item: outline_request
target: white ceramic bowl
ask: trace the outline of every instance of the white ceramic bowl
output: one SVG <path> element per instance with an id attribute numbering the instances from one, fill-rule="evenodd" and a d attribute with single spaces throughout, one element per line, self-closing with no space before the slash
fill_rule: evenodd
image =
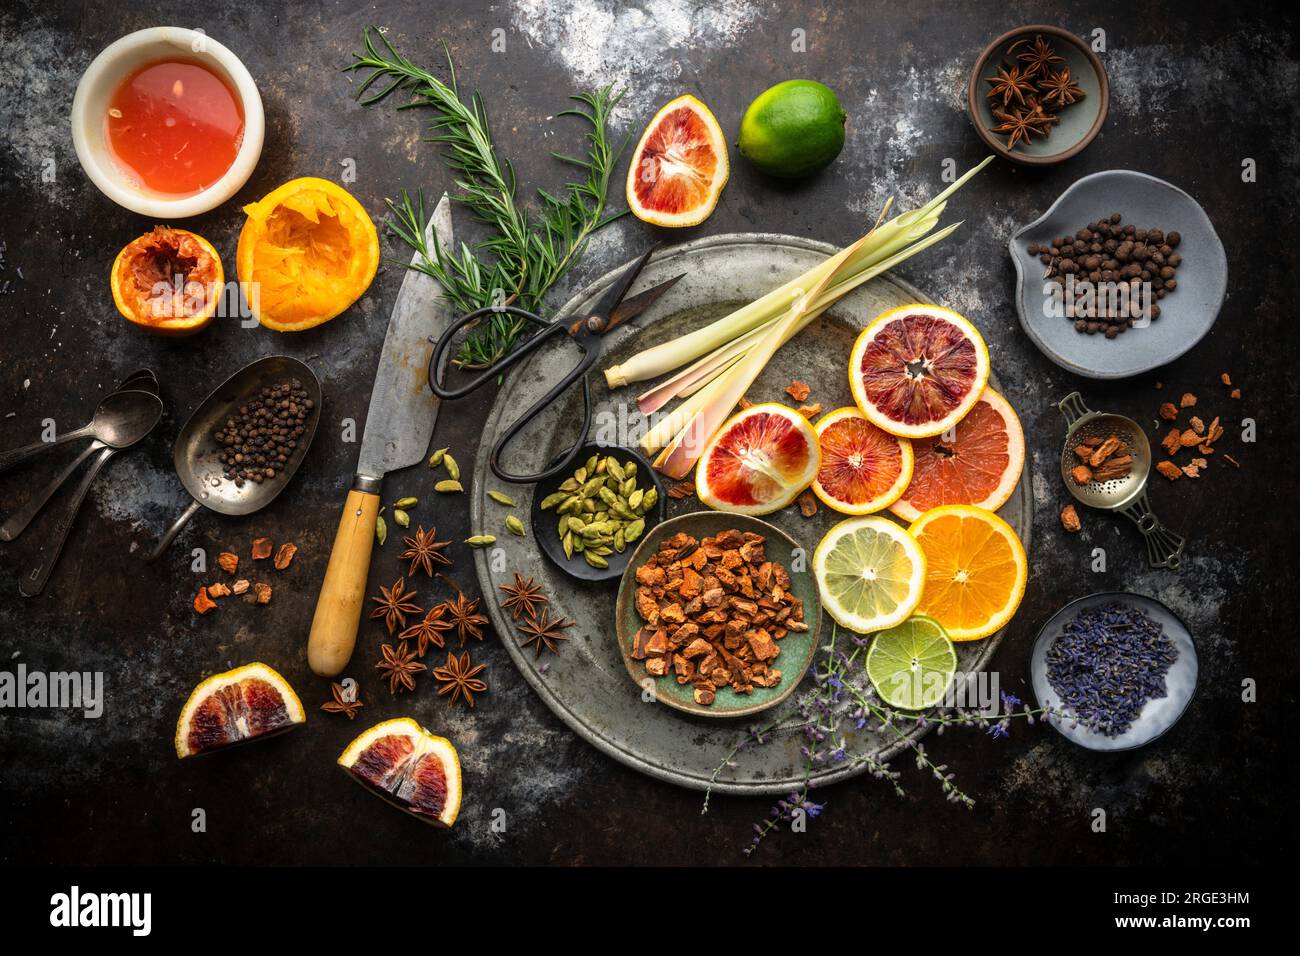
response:
<path id="1" fill-rule="evenodd" d="M 259 92 L 248 70 L 228 48 L 199 31 L 176 27 L 155 27 L 129 34 L 112 43 L 95 58 L 79 82 L 72 107 L 71 120 L 73 140 L 79 162 L 90 179 L 107 196 L 124 207 L 142 215 L 161 220 L 183 219 L 207 212 L 233 196 L 247 181 L 260 157 L 264 135 L 264 115 Z M 241 100 L 244 117 L 243 141 L 232 165 L 219 180 L 195 195 L 175 198 L 159 195 L 130 182 L 113 159 L 105 135 L 105 119 L 110 99 L 124 77 L 139 66 L 176 56 L 198 62 L 225 78 Z"/>

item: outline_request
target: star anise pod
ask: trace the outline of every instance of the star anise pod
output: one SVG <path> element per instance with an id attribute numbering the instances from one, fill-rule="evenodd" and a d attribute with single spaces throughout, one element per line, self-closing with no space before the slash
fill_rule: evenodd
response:
<path id="1" fill-rule="evenodd" d="M 558 616 L 552 617 L 548 609 L 544 606 L 537 615 L 529 614 L 519 627 L 523 635 L 520 642 L 522 647 L 534 646 L 535 658 L 539 658 L 543 649 L 558 654 L 558 643 L 569 639 L 560 632 L 576 622 Z"/>
<path id="2" fill-rule="evenodd" d="M 348 700 L 348 689 L 338 682 L 331 682 L 333 700 L 327 702 L 321 706 L 321 710 L 332 713 L 342 713 L 350 720 L 356 716 L 357 711 L 364 706 L 358 695 Z M 356 694 L 355 685 L 350 693 Z"/>
<path id="3" fill-rule="evenodd" d="M 476 613 L 479 603 L 478 599 L 469 599 L 461 593 L 444 603 L 451 624 L 455 629 L 463 647 L 470 636 L 478 640 L 483 640 L 483 627 L 488 624 L 488 617 Z"/>
<path id="4" fill-rule="evenodd" d="M 396 649 L 387 643 L 380 647 L 384 658 L 376 666 L 388 681 L 391 694 L 396 695 L 399 686 L 411 691 L 415 689 L 414 675 L 426 670 L 426 665 L 419 662 L 410 650 L 406 641 L 400 641 Z"/>
<path id="5" fill-rule="evenodd" d="M 458 657 L 449 652 L 445 666 L 432 669 L 432 676 L 443 685 L 437 690 L 440 696 L 450 695 L 449 702 L 454 704 L 459 696 L 473 709 L 475 702 L 473 694 L 487 692 L 488 684 L 476 676 L 486 668 L 484 664 L 472 665 L 468 651 Z"/>
<path id="6" fill-rule="evenodd" d="M 510 585 L 502 585 L 498 588 L 508 596 L 502 602 L 502 607 L 511 611 L 514 618 L 518 620 L 526 616 L 530 617 L 535 615 L 537 609 L 547 605 L 547 599 L 541 587 L 536 584 L 532 578 L 525 578 L 516 571 L 514 578 L 514 583 Z"/>
<path id="7" fill-rule="evenodd" d="M 400 640 L 411 640 L 416 642 L 418 656 L 423 657 L 431 644 L 440 648 L 444 648 L 444 634 L 454 628 L 455 624 L 446 618 L 447 606 L 443 603 L 434 606 L 425 614 L 424 618 L 401 632 L 399 636 Z"/>
<path id="8" fill-rule="evenodd" d="M 423 568 L 427 576 L 434 576 L 433 564 L 450 565 L 452 560 L 443 552 L 450 544 L 450 540 L 440 542 L 436 540 L 436 528 L 432 527 L 426 532 L 422 527 L 417 527 L 414 536 L 407 536 L 402 539 L 408 548 L 399 555 L 400 559 L 410 561 L 408 573 L 413 575 L 418 568 Z"/>
<path id="9" fill-rule="evenodd" d="M 1085 97 L 1084 90 L 1071 80 L 1069 68 L 1064 68 L 1058 72 L 1051 73 L 1040 80 L 1040 89 L 1045 100 L 1049 103 L 1061 108 L 1076 102 Z"/>
<path id="10" fill-rule="evenodd" d="M 370 614 L 370 618 L 384 618 L 389 635 L 393 634 L 397 626 L 405 627 L 407 614 L 420 614 L 422 610 L 413 600 L 418 592 L 406 592 L 405 578 L 400 578 L 391 588 L 380 587 L 381 597 L 374 597 L 370 599 L 378 605 Z"/>
<path id="11" fill-rule="evenodd" d="M 1004 133 L 1008 134 L 1007 150 L 1013 149 L 1018 142 L 1030 143 L 1031 134 L 1046 135 L 1045 120 L 1050 124 L 1050 120 L 1043 113 L 1025 109 L 1014 109 L 1008 112 L 994 109 L 994 116 L 1000 121 L 1000 125 L 994 127 L 994 132 Z"/>
<path id="12" fill-rule="evenodd" d="M 1040 35 L 1036 35 L 1031 48 L 1019 54 L 1018 60 L 1025 64 L 1024 75 L 1031 77 L 1046 74 L 1055 63 L 1065 63 L 1064 58 L 1058 54 L 1052 44 Z M 1019 41 L 1008 50 L 1008 54 L 1021 42 L 1029 41 Z"/>
<path id="13" fill-rule="evenodd" d="M 998 68 L 997 76 L 985 80 L 992 86 L 987 95 L 994 100 L 1001 98 L 1003 108 L 1008 107 L 1013 99 L 1024 106 L 1026 96 L 1034 93 L 1034 85 L 1032 79 L 1024 74 L 1018 66 L 1004 64 Z"/>

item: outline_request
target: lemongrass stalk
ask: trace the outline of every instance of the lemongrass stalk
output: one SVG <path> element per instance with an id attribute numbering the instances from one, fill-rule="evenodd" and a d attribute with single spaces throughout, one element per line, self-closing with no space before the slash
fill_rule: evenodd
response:
<path id="1" fill-rule="evenodd" d="M 725 379 L 717 378 L 684 400 L 670 412 L 660 417 L 641 439 L 640 444 L 645 453 L 651 454 L 665 447 L 681 432 L 695 415 L 708 406 L 713 398 L 718 394 Z"/>
<path id="2" fill-rule="evenodd" d="M 641 396 L 640 408 L 644 415 L 659 409 L 673 397 L 684 398 L 694 393 L 730 369 L 767 332 L 787 314 L 784 313 L 696 363 L 684 372 Z M 827 289 L 782 341 L 782 345 L 824 312 L 839 299 L 859 286 L 947 236 L 963 223 L 958 222 L 905 248 L 892 256 L 861 271 Z M 646 451 L 653 451 L 668 441 L 666 436 L 663 441 Z"/>
<path id="3" fill-rule="evenodd" d="M 823 263 L 723 318 L 672 341 L 660 344 L 635 355 L 625 363 L 605 369 L 607 383 L 612 389 L 665 374 L 732 342 L 737 337 L 747 333 L 785 314 L 802 291 L 818 285 L 827 273 L 827 263 Z M 870 242 L 855 246 L 854 256 L 845 262 L 850 272 L 873 266 L 921 236 L 935 225 L 949 197 L 992 160 L 991 155 L 967 172 L 942 192 L 918 209 L 903 213 L 869 232 Z"/>
<path id="4" fill-rule="evenodd" d="M 694 415 L 684 429 L 654 462 L 657 468 L 672 478 L 681 479 L 694 467 L 710 438 L 714 435 L 794 327 L 844 267 L 846 262 L 871 240 L 872 233 L 868 233 L 851 246 L 829 259 L 831 267 L 812 290 L 804 293 L 783 319 L 754 345 L 742 360 L 716 382 L 718 390 L 708 406 Z M 713 393 L 714 385 L 696 394 Z"/>

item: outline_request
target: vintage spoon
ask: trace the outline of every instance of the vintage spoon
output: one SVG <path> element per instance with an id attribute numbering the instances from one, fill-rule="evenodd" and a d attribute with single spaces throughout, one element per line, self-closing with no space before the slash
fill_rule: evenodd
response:
<path id="1" fill-rule="evenodd" d="M 122 448 L 134 442 L 133 436 L 147 423 L 146 431 L 154 425 L 161 410 L 159 399 L 145 392 L 124 391 L 111 393 L 99 403 L 92 421 L 83 427 L 57 435 L 52 441 L 36 443 L 0 453 L 0 473 L 32 457 L 63 443 L 85 437 L 93 437 L 110 448 Z"/>

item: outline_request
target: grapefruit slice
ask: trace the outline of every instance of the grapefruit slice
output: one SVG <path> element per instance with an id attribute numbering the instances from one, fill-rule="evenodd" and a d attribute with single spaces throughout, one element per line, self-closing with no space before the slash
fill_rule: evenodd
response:
<path id="1" fill-rule="evenodd" d="M 658 112 L 645 131 L 634 152 L 627 179 L 627 204 L 635 216 L 651 224 L 668 227 L 685 227 L 700 224 L 712 213 L 730 174 L 726 142 L 720 126 L 708 107 L 691 95 L 686 95 L 671 101 Z"/>
<path id="2" fill-rule="evenodd" d="M 1025 447 L 1022 428 L 1015 412 L 1007 401 L 990 387 L 986 387 L 975 405 L 949 434 L 913 443 L 915 464 L 910 483 L 900 498 L 889 509 L 906 521 L 914 521 L 931 508 L 949 504 L 971 504 L 994 512 L 1009 499 L 1018 482 L 1024 465 Z"/>
<path id="3" fill-rule="evenodd" d="M 921 597 L 926 571 L 925 555 L 907 530 L 885 517 L 867 516 L 847 519 L 832 527 L 816 548 L 813 558 L 813 570 L 824 607 L 839 625 L 863 634 L 895 626 L 909 617 Z"/>
<path id="4" fill-rule="evenodd" d="M 910 441 L 889 434 L 870 422 L 856 407 L 844 407 L 833 411 L 822 417 L 815 426 L 821 455 L 821 465 L 812 487 L 815 494 L 830 508 L 846 514 L 866 514 L 881 510 L 895 502 L 908 486 L 913 474 L 913 453 Z"/>
<path id="5" fill-rule="evenodd" d="M 424 822 L 449 827 L 456 821 L 460 809 L 462 792 L 460 766 L 456 748 L 446 739 L 432 734 L 410 718 L 398 718 L 381 722 L 353 740 L 337 761 L 352 778 L 380 797 Z"/>
<path id="6" fill-rule="evenodd" d="M 884 312 L 860 334 L 852 351 L 849 367 L 849 383 L 858 406 L 873 423 L 892 434 L 912 439 L 942 434 L 962 419 L 977 401 L 988 379 L 989 361 L 986 345 L 975 327 L 958 313 L 936 306 L 912 304 Z"/>
<path id="7" fill-rule="evenodd" d="M 909 529 L 926 558 L 925 584 L 916 612 L 937 619 L 953 641 L 975 640 L 994 633 L 1009 622 L 1020 604 L 1027 583 L 1027 560 L 1023 546 L 1011 526 L 988 510 L 969 505 L 946 505 L 925 512 Z"/>
<path id="8" fill-rule="evenodd" d="M 699 460 L 696 471 L 697 496 L 702 503 L 716 510 L 742 514 L 763 515 L 775 512 L 792 502 L 817 476 L 821 461 L 817 436 L 812 426 L 802 414 L 779 403 L 764 403 L 751 406 L 729 419 L 709 442 Z"/>
<path id="9" fill-rule="evenodd" d="M 283 732 L 305 722 L 305 713 L 301 701 L 287 681 L 276 671 L 264 663 L 257 662 L 206 678 L 194 689 L 183 708 L 177 723 L 175 742 L 177 755 L 182 758 L 204 754 L 236 744 Z"/>

